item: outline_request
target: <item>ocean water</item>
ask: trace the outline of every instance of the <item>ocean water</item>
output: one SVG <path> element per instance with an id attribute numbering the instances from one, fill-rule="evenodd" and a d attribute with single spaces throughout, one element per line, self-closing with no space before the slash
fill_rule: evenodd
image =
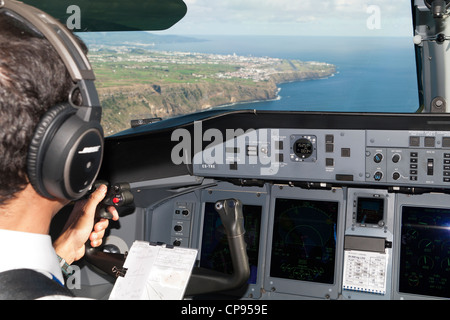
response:
<path id="1" fill-rule="evenodd" d="M 400 38 L 396 37 L 386 38 L 336 37 L 248 36 L 195 36 L 205 41 L 162 44 L 156 45 L 155 50 L 165 50 L 199 52 L 207 53 L 264 56 L 298 60 L 327 62 L 336 65 L 337 71 L 335 75 L 325 79 L 280 84 L 279 100 L 236 104 L 233 108 L 315 111 L 378 112 L 415 112 L 419 106 L 414 48 L 412 38 Z"/>

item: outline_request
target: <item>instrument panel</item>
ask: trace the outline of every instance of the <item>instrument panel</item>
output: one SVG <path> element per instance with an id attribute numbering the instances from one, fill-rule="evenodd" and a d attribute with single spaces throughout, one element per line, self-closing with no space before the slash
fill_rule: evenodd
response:
<path id="1" fill-rule="evenodd" d="M 242 201 L 246 234 L 245 238 L 251 273 L 247 285 L 239 290 L 221 293 L 226 297 L 250 299 L 316 299 L 379 300 L 402 299 L 448 299 L 450 279 L 448 259 L 450 218 L 450 210 L 446 205 L 450 200 L 450 196 L 445 194 L 433 194 L 409 195 L 389 192 L 383 189 L 345 187 L 328 190 L 312 190 L 280 184 L 265 184 L 260 187 L 243 187 L 224 182 L 218 182 L 200 190 L 180 196 L 147 212 L 145 220 L 149 227 L 143 240 L 152 242 L 159 241 L 171 244 L 195 248 L 199 250 L 197 266 L 229 274 L 233 272 L 225 234 L 217 214 L 213 209 L 213 204 L 220 199 L 236 198 Z M 189 221 L 179 219 L 177 208 L 180 204 L 191 206 Z M 174 236 L 176 225 L 171 222 L 182 221 L 184 235 Z"/>
<path id="2" fill-rule="evenodd" d="M 201 152 L 194 155 L 193 166 L 194 174 L 202 176 L 255 179 L 298 182 L 314 182 L 336 184 L 358 184 L 400 187 L 450 188 L 450 131 L 351 130 L 301 129 L 251 129 L 240 135 L 221 143 L 208 146 Z"/>
<path id="3" fill-rule="evenodd" d="M 381 299 L 425 297 L 450 298 L 445 292 L 449 287 L 446 235 L 449 227 L 446 190 L 450 187 L 450 131 L 399 130 L 273 129 L 253 129 L 234 135 L 227 131 L 228 140 L 207 146 L 193 157 L 193 173 L 197 176 L 207 177 L 243 185 L 261 183 L 268 188 L 269 209 L 265 213 L 269 228 L 260 234 L 266 233 L 267 245 L 264 261 L 265 270 L 262 288 L 273 297 L 300 296 L 333 299 Z M 416 206 L 412 193 L 428 192 L 423 190 L 438 190 L 443 193 L 439 198 L 440 207 L 436 202 L 428 207 Z M 432 219 L 433 227 L 422 226 L 424 219 Z"/>
<path id="4" fill-rule="evenodd" d="M 220 296 L 244 299 L 318 299 L 377 300 L 402 299 L 449 299 L 448 245 L 450 191 L 450 131 L 446 129 L 450 123 L 445 117 L 410 115 L 344 115 L 261 113 L 232 113 L 164 131 L 148 132 L 133 136 L 117 137 L 107 140 L 106 151 L 112 181 L 128 181 L 134 195 L 137 213 L 121 218 L 124 224 L 134 226 L 139 239 L 199 249 L 196 266 L 228 274 L 233 273 L 222 225 L 213 207 L 216 201 L 234 198 L 242 202 L 248 256 L 251 271 L 248 283 L 242 288 L 227 292 L 219 292 Z M 123 238 L 127 237 L 118 230 L 113 230 L 114 235 Z M 115 155 L 121 153 L 131 155 L 126 160 Z M 117 169 L 130 167 L 127 161 L 132 161 L 133 167 L 127 170 Z"/>

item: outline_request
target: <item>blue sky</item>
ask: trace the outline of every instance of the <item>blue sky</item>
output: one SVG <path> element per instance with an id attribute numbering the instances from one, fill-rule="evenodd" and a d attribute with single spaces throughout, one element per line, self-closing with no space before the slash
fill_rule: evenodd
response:
<path id="1" fill-rule="evenodd" d="M 161 33 L 186 35 L 205 34 L 277 35 L 346 36 L 413 36 L 410 0 L 184 0 L 188 7 L 188 11 L 185 17 L 173 27 Z"/>

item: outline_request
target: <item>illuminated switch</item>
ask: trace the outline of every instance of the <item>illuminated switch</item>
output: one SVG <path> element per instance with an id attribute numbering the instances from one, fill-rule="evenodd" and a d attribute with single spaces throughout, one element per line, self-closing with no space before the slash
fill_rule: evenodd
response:
<path id="1" fill-rule="evenodd" d="M 341 148 L 341 157 L 350 157 L 350 148 Z"/>
<path id="2" fill-rule="evenodd" d="M 278 141 L 275 141 L 275 149 L 278 150 L 283 150 L 284 144 L 282 140 Z"/>
<path id="3" fill-rule="evenodd" d="M 425 147 L 435 147 L 435 137 L 425 137 L 424 144 Z"/>
<path id="4" fill-rule="evenodd" d="M 326 158 L 326 166 L 329 167 L 333 167 L 334 165 L 334 159 L 332 158 Z"/>
<path id="5" fill-rule="evenodd" d="M 420 146 L 420 137 L 416 136 L 410 136 L 409 142 L 409 146 L 413 147 L 417 147 Z"/>
<path id="6" fill-rule="evenodd" d="M 326 148 L 325 152 L 330 153 L 334 152 L 334 144 L 328 143 L 326 143 Z"/>
<path id="7" fill-rule="evenodd" d="M 334 135 L 326 135 L 325 138 L 325 152 L 330 153 L 334 152 Z"/>
<path id="8" fill-rule="evenodd" d="M 450 148 L 450 137 L 443 137 L 442 140 L 442 147 L 445 148 Z"/>

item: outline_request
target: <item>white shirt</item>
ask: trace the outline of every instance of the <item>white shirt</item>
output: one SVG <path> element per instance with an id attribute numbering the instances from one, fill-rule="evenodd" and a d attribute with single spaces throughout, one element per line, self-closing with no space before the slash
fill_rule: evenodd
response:
<path id="1" fill-rule="evenodd" d="M 0 229 L 0 272 L 16 269 L 31 269 L 42 273 L 52 279 L 54 275 L 63 285 L 64 280 L 56 253 L 52 245 L 51 237 L 48 235 L 12 231 Z"/>

